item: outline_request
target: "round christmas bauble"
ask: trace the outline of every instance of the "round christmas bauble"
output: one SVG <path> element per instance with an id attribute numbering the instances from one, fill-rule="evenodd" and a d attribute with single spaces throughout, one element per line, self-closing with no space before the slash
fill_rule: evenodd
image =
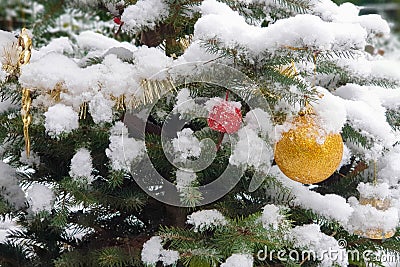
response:
<path id="1" fill-rule="evenodd" d="M 312 184 L 320 182 L 328 178 L 338 167 L 342 159 L 343 151 L 343 141 L 340 134 L 327 133 L 318 123 L 317 117 L 312 114 L 307 114 L 303 115 L 299 115 L 293 119 L 290 129 L 282 134 L 282 138 L 276 143 L 275 150 L 275 161 L 283 173 L 291 179 L 306 184 Z"/>
<path id="2" fill-rule="evenodd" d="M 118 17 L 114 17 L 113 19 L 114 23 L 117 23 L 115 24 L 120 25 L 122 22 L 120 18 Z"/>
<path id="3" fill-rule="evenodd" d="M 224 133 L 228 133 L 229 134 L 237 132 L 241 128 L 242 118 L 241 110 L 237 107 L 231 103 L 227 101 L 223 101 L 214 106 L 208 116 L 207 122 L 209 127 L 214 130 Z"/>

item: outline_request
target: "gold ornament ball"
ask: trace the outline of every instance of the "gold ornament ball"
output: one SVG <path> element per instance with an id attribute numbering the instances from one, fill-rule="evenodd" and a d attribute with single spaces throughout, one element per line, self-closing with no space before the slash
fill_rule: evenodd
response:
<path id="1" fill-rule="evenodd" d="M 282 138 L 276 143 L 275 150 L 275 161 L 282 172 L 291 179 L 306 184 L 312 184 L 320 182 L 328 178 L 338 167 L 342 159 L 343 151 L 343 141 L 340 134 L 326 134 L 326 132 L 322 127 L 318 125 L 318 121 L 315 115 L 311 114 L 299 115 L 293 119 L 292 126 L 290 130 L 282 134 Z"/>

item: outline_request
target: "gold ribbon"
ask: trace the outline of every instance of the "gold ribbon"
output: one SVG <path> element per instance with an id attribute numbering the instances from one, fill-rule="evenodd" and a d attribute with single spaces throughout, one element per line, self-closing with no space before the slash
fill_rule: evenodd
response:
<path id="1" fill-rule="evenodd" d="M 30 111 L 32 100 L 30 94 L 30 89 L 26 88 L 22 88 L 22 105 L 21 114 L 23 125 L 23 129 L 25 144 L 25 148 L 28 159 L 30 155 L 30 149 L 31 143 L 30 145 L 29 127 L 32 121 L 32 114 L 31 116 Z M 19 67 L 28 63 L 29 63 L 31 57 L 32 41 L 27 30 L 23 28 L 19 36 L 18 41 L 18 48 L 20 52 L 19 57 L 18 65 Z"/>

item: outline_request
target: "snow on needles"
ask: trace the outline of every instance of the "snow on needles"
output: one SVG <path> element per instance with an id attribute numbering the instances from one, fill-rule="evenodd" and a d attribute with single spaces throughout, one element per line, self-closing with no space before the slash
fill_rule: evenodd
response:
<path id="1" fill-rule="evenodd" d="M 154 236 L 144 243 L 143 248 L 141 254 L 142 261 L 146 264 L 150 266 L 156 266 L 157 262 L 161 261 L 163 264 L 163 266 L 166 266 L 174 264 L 178 261 L 179 257 L 179 252 L 171 250 L 167 250 L 162 247 L 162 238 L 158 236 Z"/>
<path id="2" fill-rule="evenodd" d="M 281 213 L 281 208 L 273 204 L 269 204 L 265 206 L 264 206 L 261 220 L 264 228 L 268 229 L 270 227 L 276 230 L 281 226 L 285 218 Z"/>
<path id="3" fill-rule="evenodd" d="M 226 259 L 225 263 L 223 263 L 222 262 L 221 267 L 252 267 L 253 265 L 253 260 L 254 262 L 252 255 L 248 254 L 242 254 L 234 253 L 236 254 L 232 254 L 229 258 Z"/>
<path id="4" fill-rule="evenodd" d="M 114 126 L 110 129 L 111 135 L 109 139 L 110 141 L 109 147 L 106 150 L 106 155 L 111 161 L 111 165 L 114 170 L 118 170 L 131 171 L 131 164 L 136 161 L 142 156 L 144 155 L 145 151 L 144 142 L 128 137 L 128 131 L 125 125 L 121 122 L 116 122 Z"/>
<path id="5" fill-rule="evenodd" d="M 53 137 L 56 137 L 63 133 L 69 133 L 73 130 L 79 128 L 79 123 L 78 121 L 79 117 L 77 113 L 69 106 L 59 103 L 49 108 L 47 112 L 44 113 L 45 119 L 45 123 L 46 133 Z"/>
<path id="6" fill-rule="evenodd" d="M 213 0 L 206 0 L 201 4 L 201 9 L 203 16 L 195 23 L 195 36 L 200 39 L 211 40 L 217 39 L 222 42 L 224 46 L 231 48 L 238 46 L 244 47 L 255 54 L 260 53 L 265 50 L 273 51 L 287 46 L 296 47 L 306 47 L 321 50 L 335 50 L 364 49 L 366 43 L 367 31 L 360 24 L 346 23 L 326 22 L 317 16 L 306 14 L 298 15 L 294 17 L 279 20 L 275 23 L 267 27 L 263 28 L 247 24 L 244 17 L 240 16 L 239 13 L 232 10 L 226 5 Z"/>
<path id="7" fill-rule="evenodd" d="M 295 244 L 299 248 L 306 248 L 314 253 L 315 253 L 314 257 L 321 261 L 318 265 L 322 267 L 341 266 L 343 267 L 348 266 L 348 256 L 345 248 L 340 247 L 336 239 L 321 232 L 319 225 L 315 224 L 308 224 L 310 225 L 297 226 L 291 230 L 290 235 Z M 337 253 L 325 253 L 328 251 L 334 251 Z"/>
<path id="8" fill-rule="evenodd" d="M 213 229 L 219 226 L 223 226 L 227 224 L 228 222 L 224 216 L 217 210 L 214 209 L 210 210 L 203 210 L 195 212 L 188 216 L 188 218 L 187 223 L 193 225 L 194 229 L 195 232 Z"/>
<path id="9" fill-rule="evenodd" d="M 37 183 L 35 183 L 26 191 L 28 201 L 29 201 L 32 212 L 36 213 L 44 210 L 45 211 L 51 211 L 55 199 L 55 195 L 52 189 L 45 185 Z"/>
<path id="10" fill-rule="evenodd" d="M 72 158 L 71 160 L 71 164 L 70 171 L 69 173 L 71 177 L 78 180 L 83 178 L 84 180 L 85 178 L 88 183 L 91 183 L 94 178 L 92 174 L 93 169 L 92 158 L 88 149 L 84 148 L 80 148 Z"/>
<path id="11" fill-rule="evenodd" d="M 138 0 L 135 5 L 131 5 L 125 8 L 123 13 L 121 19 L 124 23 L 123 28 L 130 31 L 134 33 L 138 32 L 145 28 L 153 29 L 157 24 L 169 16 L 169 6 L 165 1 L 161 0 Z"/>

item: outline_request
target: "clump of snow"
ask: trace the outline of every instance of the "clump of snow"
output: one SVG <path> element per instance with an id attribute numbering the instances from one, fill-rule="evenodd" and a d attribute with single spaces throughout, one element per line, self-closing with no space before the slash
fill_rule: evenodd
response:
<path id="1" fill-rule="evenodd" d="M 342 99 L 340 97 L 332 95 L 328 90 L 319 87 L 318 92 L 323 95 L 322 98 L 317 101 L 312 105 L 321 123 L 319 125 L 326 130 L 327 133 L 339 133 L 344 125 L 346 121 L 346 109 Z"/>
<path id="2" fill-rule="evenodd" d="M 168 17 L 169 13 L 169 7 L 167 3 L 163 0 L 139 0 L 133 5 L 127 6 L 122 14 L 121 19 L 124 23 L 123 28 L 134 33 L 140 32 L 146 28 L 152 29 L 160 22 Z"/>
<path id="3" fill-rule="evenodd" d="M 40 156 L 38 156 L 35 152 L 31 150 L 29 158 L 28 158 L 25 150 L 23 150 L 22 152 L 21 150 L 21 155 L 19 160 L 20 162 L 28 165 L 29 166 L 39 166 L 40 162 Z"/>
<path id="4" fill-rule="evenodd" d="M 385 210 L 381 210 L 374 207 L 370 205 L 360 205 L 355 197 L 349 197 L 349 203 L 354 207 L 354 211 L 350 217 L 346 228 L 350 232 L 360 231 L 365 232 L 375 229 L 382 229 L 382 231 L 388 231 L 396 229 L 399 222 L 399 218 L 398 209 L 394 207 L 391 207 Z"/>
<path id="5" fill-rule="evenodd" d="M 46 131 L 50 136 L 55 137 L 63 133 L 69 133 L 73 130 L 79 128 L 79 117 L 77 113 L 72 108 L 61 103 L 59 103 L 47 109 L 49 110 L 44 113 L 45 119 L 45 125 Z"/>
<path id="6" fill-rule="evenodd" d="M 165 250 L 162 246 L 162 241 L 161 237 L 157 236 L 154 236 L 144 243 L 143 248 L 141 254 L 141 258 L 144 263 L 151 266 L 155 266 L 159 261 L 163 262 L 163 266 L 166 266 L 174 264 L 179 260 L 179 254 L 177 251 L 169 250 Z"/>
<path id="7" fill-rule="evenodd" d="M 113 117 L 113 114 L 112 107 L 114 104 L 114 102 L 110 100 L 104 98 L 103 93 L 102 95 L 99 91 L 92 99 L 89 103 L 89 110 L 94 122 L 97 124 L 103 122 L 111 122 Z"/>
<path id="8" fill-rule="evenodd" d="M 72 178 L 76 179 L 80 179 L 85 178 L 88 183 L 92 182 L 94 178 L 92 174 L 93 169 L 92 158 L 88 149 L 84 148 L 80 148 L 71 159 L 71 165 L 69 174 Z"/>
<path id="9" fill-rule="evenodd" d="M 197 177 L 195 172 L 191 172 L 178 169 L 176 172 L 176 184 L 178 191 L 181 191 L 188 187 L 192 186 L 196 181 Z"/>
<path id="10" fill-rule="evenodd" d="M 319 225 L 315 224 L 308 224 L 310 225 L 297 226 L 291 230 L 290 237 L 298 248 L 306 248 L 311 251 L 312 251 L 311 255 L 315 255 L 315 259 L 318 259 L 320 262 L 319 266 L 327 267 L 334 266 L 348 266 L 348 256 L 345 248 L 341 247 L 338 243 L 336 239 L 321 232 Z M 328 251 L 334 251 L 337 253 L 325 253 Z"/>
<path id="11" fill-rule="evenodd" d="M 232 254 L 229 258 L 226 259 L 225 263 L 223 263 L 222 262 L 221 267 L 252 267 L 254 259 L 253 259 L 252 255 L 248 254 L 242 254 L 234 253 L 236 254 Z"/>
<path id="12" fill-rule="evenodd" d="M 273 151 L 272 146 L 268 144 L 261 138 L 258 135 L 254 130 L 250 128 L 252 126 L 246 126 L 241 128 L 238 132 L 238 141 L 235 145 L 232 153 L 229 159 L 230 164 L 237 166 L 243 165 L 247 166 L 251 166 L 260 171 L 266 173 L 268 173 L 272 163 L 273 155 Z"/>
<path id="13" fill-rule="evenodd" d="M 400 180 L 400 164 L 398 164 L 400 161 L 400 149 L 399 147 L 395 147 L 389 151 L 381 158 L 380 158 L 378 166 L 382 166 L 382 167 L 378 172 L 378 177 L 379 177 L 383 180 L 391 185 L 397 185 Z"/>
<path id="14" fill-rule="evenodd" d="M 27 196 L 32 212 L 36 213 L 42 211 L 48 211 L 50 212 L 53 207 L 54 199 L 55 201 L 55 196 L 53 190 L 47 186 L 42 184 L 36 183 L 29 188 L 28 188 L 26 192 Z"/>
<path id="15" fill-rule="evenodd" d="M 181 131 L 177 133 L 177 137 L 172 140 L 173 149 L 177 154 L 175 159 L 179 162 L 183 162 L 189 158 L 190 157 L 199 157 L 201 153 L 201 144 L 199 140 L 193 135 L 194 132 L 190 128 L 186 128 Z"/>
<path id="16" fill-rule="evenodd" d="M 145 147 L 143 142 L 135 139 L 128 137 L 128 130 L 125 125 L 121 122 L 117 122 L 110 130 L 111 135 L 109 139 L 110 141 L 109 147 L 105 151 L 107 156 L 111 161 L 111 165 L 112 169 L 117 170 L 121 170 L 130 171 L 131 165 L 134 161 L 136 161 L 145 154 Z"/>
<path id="17" fill-rule="evenodd" d="M 344 145 L 343 143 L 343 152 L 342 159 L 337 169 L 339 170 L 342 166 L 349 164 L 351 160 L 352 154 L 350 150 L 345 143 Z"/>
<path id="18" fill-rule="evenodd" d="M 16 177 L 16 170 L 11 167 L 0 160 L 0 191 L 1 197 L 16 208 L 16 209 L 24 207 L 26 201 L 25 194 L 19 185 L 18 181 Z"/>
<path id="19" fill-rule="evenodd" d="M 244 119 L 245 125 L 246 125 L 251 129 L 256 131 L 259 133 L 264 137 L 269 137 L 271 138 L 275 136 L 275 129 L 273 124 L 271 120 L 271 116 L 265 111 L 259 108 L 255 108 L 255 109 L 250 110 L 246 115 Z"/>
<path id="20" fill-rule="evenodd" d="M 264 206 L 262 215 L 261 219 L 262 221 L 263 227 L 267 229 L 271 228 L 275 230 L 276 230 L 281 226 L 285 219 L 285 218 L 282 214 L 281 208 L 273 204 L 269 204 L 265 206 Z"/>
<path id="21" fill-rule="evenodd" d="M 209 230 L 213 229 L 217 227 L 226 225 L 228 222 L 224 216 L 218 211 L 214 209 L 210 210 L 203 210 L 195 212 L 188 216 L 188 218 L 187 223 L 193 225 L 193 228 L 195 232 Z"/>
<path id="22" fill-rule="evenodd" d="M 389 184 L 385 183 L 380 183 L 375 185 L 367 183 L 360 182 L 357 187 L 357 189 L 359 192 L 361 197 L 369 199 L 372 198 L 382 199 L 382 200 L 390 196 Z"/>
<path id="23" fill-rule="evenodd" d="M 142 46 L 133 53 L 134 58 L 135 70 L 134 74 L 138 80 L 152 78 L 156 77 L 158 79 L 162 79 L 166 78 L 165 73 L 162 76 L 159 72 L 166 69 L 166 68 L 171 66 L 173 61 L 170 57 L 166 56 L 164 51 L 153 47 Z M 155 76 L 156 74 L 160 75 Z"/>
<path id="24" fill-rule="evenodd" d="M 130 92 L 136 94 L 137 87 L 139 87 L 139 83 L 134 77 L 135 71 L 135 67 L 131 64 L 121 61 L 115 54 L 110 54 L 105 57 L 103 61 L 103 67 L 101 70 L 102 77 L 99 80 L 102 86 L 102 93 L 106 95 L 110 94 L 116 97 L 118 97 L 124 94 L 128 94 Z"/>
<path id="25" fill-rule="evenodd" d="M 182 88 L 178 93 L 176 97 L 176 104 L 175 104 L 173 112 L 176 114 L 180 113 L 180 118 L 183 118 L 183 115 L 188 115 L 191 117 L 205 117 L 207 113 L 206 112 L 205 108 L 201 105 L 197 104 L 194 99 L 190 97 L 190 93 L 189 89 L 185 88 Z"/>

